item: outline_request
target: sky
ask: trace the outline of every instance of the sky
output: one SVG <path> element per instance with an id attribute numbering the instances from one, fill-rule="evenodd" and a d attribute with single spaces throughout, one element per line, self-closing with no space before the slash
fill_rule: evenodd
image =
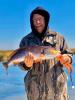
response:
<path id="1" fill-rule="evenodd" d="M 13 49 L 17 49 L 19 46 L 19 44 L 22 38 L 26 35 L 31 31 L 30 22 L 30 15 L 31 11 L 37 7 L 38 6 L 40 6 L 47 10 L 50 14 L 51 16 L 49 24 L 50 29 L 52 29 L 54 31 L 58 32 L 63 35 L 64 35 L 65 38 L 69 46 L 70 47 L 75 48 L 75 0 L 0 0 L 0 49 L 4 50 Z"/>

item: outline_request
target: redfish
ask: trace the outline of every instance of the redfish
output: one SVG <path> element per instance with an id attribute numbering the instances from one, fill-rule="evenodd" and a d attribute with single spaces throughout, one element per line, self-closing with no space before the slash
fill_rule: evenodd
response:
<path id="1" fill-rule="evenodd" d="M 54 59 L 55 57 L 58 62 L 59 60 L 61 64 L 62 61 L 62 53 L 58 50 L 55 49 L 48 46 L 25 46 L 25 47 L 14 50 L 9 57 L 6 63 L 5 61 L 3 64 L 5 67 L 6 68 L 8 68 L 8 66 L 13 65 L 17 65 L 22 62 L 24 62 L 25 57 L 30 53 L 32 53 L 34 57 L 34 58 L 33 62 L 34 60 L 36 64 L 39 60 L 39 62 L 43 60 L 50 59 Z M 72 69 L 71 63 L 70 65 L 67 61 L 67 63 L 64 64 L 63 62 L 62 64 L 65 65 L 66 69 L 67 67 L 69 74 Z"/>

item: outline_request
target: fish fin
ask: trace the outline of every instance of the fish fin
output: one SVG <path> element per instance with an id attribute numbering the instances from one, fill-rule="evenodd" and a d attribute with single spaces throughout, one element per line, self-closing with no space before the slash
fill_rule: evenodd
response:
<path id="1" fill-rule="evenodd" d="M 3 65 L 7 70 L 8 68 L 8 63 L 6 62 L 4 62 Z"/>
<path id="2" fill-rule="evenodd" d="M 33 66 L 33 60 L 32 58 L 29 62 L 27 58 L 25 58 L 24 61 L 25 65 L 30 68 Z"/>
<path id="3" fill-rule="evenodd" d="M 16 61 L 13 62 L 14 65 L 18 65 L 20 63 Z"/>
<path id="4" fill-rule="evenodd" d="M 45 60 L 46 59 L 44 54 L 40 54 L 40 58 L 39 56 L 40 60 Z"/>

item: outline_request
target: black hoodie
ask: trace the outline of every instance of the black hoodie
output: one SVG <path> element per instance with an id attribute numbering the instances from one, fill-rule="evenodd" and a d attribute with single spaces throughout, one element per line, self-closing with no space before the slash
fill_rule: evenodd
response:
<path id="1" fill-rule="evenodd" d="M 44 37 L 46 33 L 46 31 L 48 27 L 49 20 L 50 16 L 48 12 L 42 8 L 40 7 L 35 8 L 31 13 L 30 18 L 31 27 L 32 31 L 33 34 L 40 38 Z M 40 34 L 38 33 L 33 24 L 33 19 L 32 21 L 33 17 L 34 14 L 38 14 L 42 15 L 45 19 L 45 27 L 42 33 Z"/>

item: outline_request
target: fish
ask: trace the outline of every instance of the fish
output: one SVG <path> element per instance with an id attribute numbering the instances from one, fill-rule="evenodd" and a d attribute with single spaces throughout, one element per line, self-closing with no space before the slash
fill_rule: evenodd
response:
<path id="1" fill-rule="evenodd" d="M 60 50 L 55 50 L 57 49 L 52 48 L 49 46 L 24 46 L 26 47 L 15 49 L 17 50 L 13 50 L 9 52 L 8 51 L 4 51 L 6 52 L 4 53 L 8 55 L 4 56 L 3 55 L 4 59 L 6 56 L 6 60 L 5 59 L 1 60 L 3 61 L 4 68 L 5 67 L 7 70 L 9 66 L 12 65 L 18 65 L 23 62 L 25 63 L 25 58 L 28 54 L 32 54 L 33 55 L 33 59 L 32 66 L 34 61 L 35 63 L 40 62 L 43 60 L 50 59 L 54 59 L 54 58 L 58 61 L 64 66 L 65 66 L 68 71 L 68 72 L 70 75 L 71 82 L 72 84 L 72 88 L 75 88 L 74 83 L 73 85 L 72 74 L 72 66 L 69 62 L 63 63 L 63 56 L 61 55 L 66 54 L 73 54 L 71 55 L 75 54 L 73 52 L 65 51 L 61 52 Z M 30 63 L 27 65 L 30 66 Z"/>
<path id="2" fill-rule="evenodd" d="M 38 62 L 42 62 L 40 61 L 48 59 L 52 59 L 56 58 L 57 61 L 60 61 L 60 63 L 64 65 L 67 69 L 69 73 L 70 73 L 70 72 L 72 69 L 72 65 L 69 63 L 68 62 L 64 64 L 65 63 L 62 63 L 63 61 L 62 57 L 63 51 L 62 54 L 60 50 L 55 50 L 57 49 L 52 48 L 49 46 L 26 46 L 22 48 L 19 48 L 13 51 L 8 58 L 6 62 L 3 62 L 3 63 L 4 66 L 7 70 L 8 66 L 13 65 L 18 65 L 20 63 L 25 61 L 25 57 L 30 53 L 33 54 L 33 62 L 37 63 Z"/>

